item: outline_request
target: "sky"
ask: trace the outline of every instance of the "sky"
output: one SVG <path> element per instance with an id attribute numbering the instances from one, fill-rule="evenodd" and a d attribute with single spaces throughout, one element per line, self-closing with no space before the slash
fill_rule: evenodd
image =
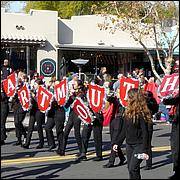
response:
<path id="1" fill-rule="evenodd" d="M 22 8 L 23 8 L 24 3 L 21 1 L 14 1 L 10 4 L 10 8 L 9 11 L 12 12 L 23 12 Z"/>

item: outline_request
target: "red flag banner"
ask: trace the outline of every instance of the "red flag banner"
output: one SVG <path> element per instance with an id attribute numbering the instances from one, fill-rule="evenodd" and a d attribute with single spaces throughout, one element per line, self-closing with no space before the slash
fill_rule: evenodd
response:
<path id="1" fill-rule="evenodd" d="M 3 80 L 3 86 L 4 90 L 8 97 L 14 96 L 16 88 L 16 76 L 14 71 L 13 73 L 8 76 L 7 79 Z"/>
<path id="2" fill-rule="evenodd" d="M 127 101 L 127 91 L 128 93 L 129 89 L 134 88 L 138 88 L 139 86 L 139 80 L 129 78 L 123 77 L 120 79 L 120 93 L 119 91 L 120 95 L 120 101 L 123 106 L 127 106 L 126 99 Z"/>
<path id="3" fill-rule="evenodd" d="M 162 82 L 159 87 L 159 90 L 160 96 L 165 97 L 173 94 L 175 90 L 176 92 L 178 88 L 179 90 L 179 74 L 175 73 L 174 74 L 165 76 L 162 81 Z"/>
<path id="4" fill-rule="evenodd" d="M 55 85 L 55 97 L 57 101 L 60 106 L 64 106 L 64 105 L 66 102 L 68 98 L 68 91 L 67 80 L 65 79 L 63 80 L 59 83 L 60 84 Z"/>
<path id="5" fill-rule="evenodd" d="M 85 124 L 91 124 L 93 119 L 92 114 L 89 109 L 85 104 L 84 106 L 84 103 L 81 98 L 77 97 L 76 96 L 76 100 L 73 102 L 72 106 L 73 110 L 78 116 Z"/>
<path id="6" fill-rule="evenodd" d="M 22 106 L 23 110 L 28 111 L 30 106 L 30 96 L 29 89 L 28 89 L 26 84 L 24 84 L 22 88 L 18 91 L 18 97 Z"/>
<path id="7" fill-rule="evenodd" d="M 158 90 L 158 85 L 156 83 L 152 82 L 148 83 L 146 83 L 144 89 L 144 91 L 151 91 L 153 94 L 153 96 L 156 100 L 158 104 L 159 104 L 161 100 L 160 99 L 158 96 L 158 92 L 157 94 Z"/>
<path id="8" fill-rule="evenodd" d="M 103 87 L 99 87 L 101 86 L 89 84 L 88 86 L 87 97 L 88 101 L 90 106 L 94 112 L 100 112 L 102 110 L 105 103 L 105 88 Z"/>
<path id="9" fill-rule="evenodd" d="M 53 94 L 47 90 L 42 86 L 39 86 L 37 94 L 37 100 L 38 106 L 40 111 L 44 113 L 48 108 L 49 107 L 52 100 Z"/>

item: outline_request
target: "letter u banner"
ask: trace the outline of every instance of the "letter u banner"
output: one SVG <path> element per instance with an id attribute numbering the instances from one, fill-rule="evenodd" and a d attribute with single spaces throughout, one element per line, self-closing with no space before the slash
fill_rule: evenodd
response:
<path id="1" fill-rule="evenodd" d="M 100 112 L 103 108 L 104 103 L 105 105 L 105 88 L 103 87 L 99 87 L 101 86 L 89 84 L 88 87 L 87 98 L 90 105 L 90 106 L 94 112 Z"/>

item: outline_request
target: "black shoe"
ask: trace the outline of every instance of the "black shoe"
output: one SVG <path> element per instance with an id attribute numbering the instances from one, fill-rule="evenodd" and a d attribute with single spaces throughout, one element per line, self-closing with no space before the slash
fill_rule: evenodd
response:
<path id="1" fill-rule="evenodd" d="M 38 149 L 42 149 L 44 146 L 41 144 L 40 144 L 35 148 Z"/>
<path id="2" fill-rule="evenodd" d="M 84 155 L 80 155 L 78 158 L 78 160 L 82 161 L 86 161 L 87 159 L 88 158 Z"/>
<path id="3" fill-rule="evenodd" d="M 50 151 L 56 148 L 56 145 L 51 145 L 48 150 L 49 151 Z"/>
<path id="4" fill-rule="evenodd" d="M 103 164 L 103 168 L 110 168 L 114 167 L 114 165 L 109 163 L 104 165 Z"/>
<path id="5" fill-rule="evenodd" d="M 29 145 L 23 144 L 22 147 L 26 149 L 29 149 Z"/>
<path id="6" fill-rule="evenodd" d="M 93 159 L 93 161 L 100 161 L 104 159 L 101 157 L 95 157 L 97 158 Z"/>
<path id="7" fill-rule="evenodd" d="M 178 179 L 178 177 L 175 173 L 174 175 L 171 176 L 167 179 Z"/>
<path id="8" fill-rule="evenodd" d="M 56 153 L 61 156 L 65 156 L 65 152 L 64 151 L 56 150 Z"/>
<path id="9" fill-rule="evenodd" d="M 14 144 L 15 146 L 22 145 L 22 141 L 18 141 Z"/>
<path id="10" fill-rule="evenodd" d="M 79 153 L 74 156 L 79 157 L 81 156 L 81 153 Z"/>
<path id="11" fill-rule="evenodd" d="M 126 159 L 125 158 L 121 160 L 120 161 L 118 165 L 119 166 L 123 165 Z"/>
<path id="12" fill-rule="evenodd" d="M 153 168 L 151 166 L 148 166 L 144 167 L 144 170 L 151 170 Z"/>
<path id="13" fill-rule="evenodd" d="M 1 145 L 5 145 L 5 141 L 3 140 L 1 140 Z"/>

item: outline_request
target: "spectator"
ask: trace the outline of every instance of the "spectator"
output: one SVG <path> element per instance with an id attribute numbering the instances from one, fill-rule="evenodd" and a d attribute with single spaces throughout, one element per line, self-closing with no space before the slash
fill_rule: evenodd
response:
<path id="1" fill-rule="evenodd" d="M 7 58 L 6 60 L 5 58 L 4 63 L 1 67 L 1 80 L 3 80 L 7 78 L 7 76 L 9 76 L 12 72 L 12 68 L 9 66 L 9 62 Z"/>

